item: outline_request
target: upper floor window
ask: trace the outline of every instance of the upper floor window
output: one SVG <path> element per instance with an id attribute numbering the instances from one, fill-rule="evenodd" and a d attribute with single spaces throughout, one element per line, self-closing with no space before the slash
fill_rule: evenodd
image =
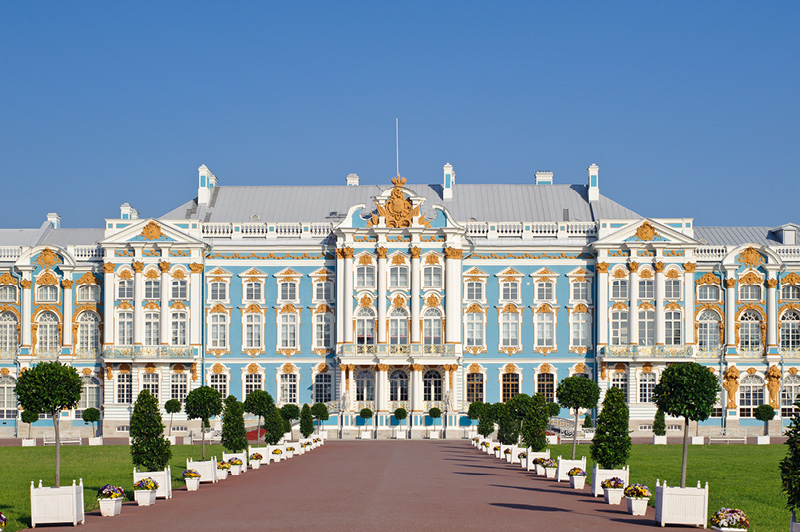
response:
<path id="1" fill-rule="evenodd" d="M 655 346 L 655 310 L 643 309 L 638 311 L 638 321 L 639 343 L 640 346 Z"/>
<path id="2" fill-rule="evenodd" d="M 389 288 L 403 288 L 408 286 L 408 268 L 405 266 L 398 265 L 390 267 L 389 272 Z"/>
<path id="3" fill-rule="evenodd" d="M 554 313 L 537 313 L 535 320 L 535 339 L 536 347 L 554 347 Z"/>
<path id="4" fill-rule="evenodd" d="M 793 310 L 789 310 L 781 317 L 780 332 L 781 349 L 795 351 L 800 349 L 800 313 Z"/>
<path id="5" fill-rule="evenodd" d="M 99 285 L 91 285 L 88 284 L 84 285 L 78 285 L 77 290 L 77 301 L 82 302 L 95 302 L 99 300 L 100 290 Z"/>
<path id="6" fill-rule="evenodd" d="M 628 299 L 628 279 L 614 279 L 612 282 L 612 288 L 611 299 Z"/>
<path id="7" fill-rule="evenodd" d="M 316 347 L 321 348 L 328 348 L 332 347 L 332 323 L 333 321 L 332 314 L 328 313 L 319 313 L 314 316 L 314 322 L 315 326 L 314 335 Z"/>
<path id="8" fill-rule="evenodd" d="M 18 321 L 17 320 L 16 315 L 11 312 L 4 312 L 0 314 L 0 352 L 6 352 L 15 351 L 19 343 L 19 336 L 17 330 Z"/>
<path id="9" fill-rule="evenodd" d="M 720 290 L 718 286 L 714 285 L 704 285 L 699 287 L 698 292 L 698 301 L 718 301 L 720 294 Z"/>
<path id="10" fill-rule="evenodd" d="M 280 347 L 283 349 L 293 349 L 297 347 L 297 315 L 293 313 L 285 313 L 280 315 Z"/>
<path id="11" fill-rule="evenodd" d="M 287 281 L 279 283 L 279 294 L 280 300 L 285 301 L 293 301 L 297 299 L 297 287 L 296 283 Z"/>
<path id="12" fill-rule="evenodd" d="M 423 268 L 423 288 L 437 288 L 442 286 L 442 270 L 441 266 L 435 265 L 428 265 Z"/>
<path id="13" fill-rule="evenodd" d="M 245 317 L 244 346 L 247 349 L 259 349 L 262 344 L 262 318 L 261 314 L 251 313 L 247 313 Z"/>
<path id="14" fill-rule="evenodd" d="M 720 348 L 720 318 L 718 314 L 710 310 L 704 310 L 699 314 L 698 318 L 697 339 L 700 351 L 712 351 Z"/>
<path id="15" fill-rule="evenodd" d="M 133 345 L 133 313 L 128 311 L 120 312 L 117 317 L 118 332 L 118 336 L 117 340 L 118 344 L 126 346 Z"/>
<path id="16" fill-rule="evenodd" d="M 188 298 L 187 293 L 187 281 L 182 279 L 176 279 L 171 282 L 171 298 L 174 300 L 185 300 Z"/>
<path id="17" fill-rule="evenodd" d="M 150 300 L 160 299 L 160 281 L 158 280 L 150 279 L 145 282 L 145 293 L 144 298 Z"/>
<path id="18" fill-rule="evenodd" d="M 227 325 L 227 314 L 218 312 L 211 315 L 210 346 L 212 348 L 223 349 L 227 347 L 227 334 L 228 330 Z"/>
<path id="19" fill-rule="evenodd" d="M 682 320 L 681 313 L 677 311 L 669 311 L 665 313 L 665 345 L 680 345 L 682 342 Z"/>
<path id="20" fill-rule="evenodd" d="M 517 314 L 512 312 L 501 313 L 501 347 L 519 347 L 519 318 Z"/>
<path id="21" fill-rule="evenodd" d="M 38 325 L 36 333 L 37 335 L 37 351 L 52 351 L 59 348 L 59 321 L 57 316 L 51 312 L 44 312 L 39 316 L 37 321 Z"/>
<path id="22" fill-rule="evenodd" d="M 623 392 L 623 396 L 627 399 L 628 395 L 628 374 L 625 372 L 617 372 L 615 371 L 612 375 L 611 382 L 611 386 L 619 389 Z"/>
<path id="23" fill-rule="evenodd" d="M 258 301 L 262 299 L 262 283 L 253 281 L 245 283 L 244 292 L 245 300 L 250 301 Z"/>
<path id="24" fill-rule="evenodd" d="M 484 300 L 483 291 L 483 283 L 481 282 L 471 281 L 466 283 L 466 300 Z"/>
<path id="25" fill-rule="evenodd" d="M 465 329 L 466 345 L 470 347 L 479 347 L 484 345 L 484 332 L 483 313 L 479 312 L 470 312 L 465 315 Z"/>
<path id="26" fill-rule="evenodd" d="M 423 343 L 426 345 L 441 345 L 443 342 L 441 313 L 438 309 L 430 308 L 424 312 L 423 319 Z"/>
<path id="27" fill-rule="evenodd" d="M 184 403 L 187 393 L 188 395 L 188 377 L 186 373 L 172 373 L 170 377 L 170 397 Z"/>
<path id="28" fill-rule="evenodd" d="M 536 299 L 542 301 L 549 301 L 554 299 L 554 282 L 545 281 L 536 283 Z"/>
<path id="29" fill-rule="evenodd" d="M 588 313 L 584 312 L 577 312 L 572 315 L 572 324 L 571 329 L 572 345 L 575 347 L 589 347 L 591 330 L 590 325 L 590 317 Z"/>
<path id="30" fill-rule="evenodd" d="M 572 292 L 571 296 L 573 300 L 588 301 L 589 299 L 589 283 L 585 281 L 579 281 L 572 283 L 571 288 Z"/>
<path id="31" fill-rule="evenodd" d="M 375 322 L 374 313 L 371 309 L 365 308 L 361 308 L 356 315 L 356 343 L 360 345 L 373 345 L 375 342 Z"/>
<path id="32" fill-rule="evenodd" d="M 638 299 L 643 300 L 654 300 L 654 281 L 649 279 L 643 279 L 639 281 Z"/>
<path id="33" fill-rule="evenodd" d="M 58 302 L 58 288 L 53 285 L 43 285 L 37 287 L 37 301 L 42 302 Z"/>
<path id="34" fill-rule="evenodd" d="M 315 284 L 315 299 L 322 301 L 333 301 L 333 283 L 330 281 L 321 281 L 316 283 Z"/>
<path id="35" fill-rule="evenodd" d="M 15 302 L 17 298 L 17 287 L 12 285 L 2 285 L 0 288 L 0 302 Z"/>
<path id="36" fill-rule="evenodd" d="M 406 345 L 409 343 L 408 332 L 408 318 L 407 313 L 404 309 L 398 308 L 391 309 L 389 316 L 389 341 L 390 345 Z"/>
<path id="37" fill-rule="evenodd" d="M 762 287 L 759 285 L 741 285 L 740 290 L 740 300 L 745 301 L 760 301 L 762 297 Z"/>
<path id="38" fill-rule="evenodd" d="M 681 299 L 681 281 L 678 279 L 667 279 L 665 283 L 665 298 L 673 300 Z"/>
<path id="39" fill-rule="evenodd" d="M 800 286 L 796 285 L 784 285 L 781 289 L 781 298 L 785 300 L 800 300 Z M 13 286 L 9 288 L 14 288 Z"/>
<path id="40" fill-rule="evenodd" d="M 187 343 L 187 313 L 182 311 L 178 312 L 173 312 L 171 318 L 171 345 L 176 346 L 185 346 Z"/>
<path id="41" fill-rule="evenodd" d="M 244 398 L 245 400 L 248 395 L 254 391 L 258 391 L 263 390 L 263 375 L 260 373 L 249 373 L 245 375 Z"/>
<path id="42" fill-rule="evenodd" d="M 747 310 L 740 316 L 740 328 L 739 332 L 740 340 L 740 349 L 747 351 L 759 351 L 762 349 L 761 334 L 761 318 L 759 314 L 752 310 Z"/>
<path id="43" fill-rule="evenodd" d="M 134 295 L 134 284 L 132 279 L 121 279 L 118 284 L 117 299 L 122 300 L 129 299 L 133 299 Z"/>
<path id="44" fill-rule="evenodd" d="M 356 269 L 356 288 L 370 288 L 375 286 L 375 268 L 370 265 L 359 265 Z"/>
<path id="45" fill-rule="evenodd" d="M 505 281 L 501 283 L 501 300 L 508 301 L 519 301 L 519 282 L 515 281 Z"/>
<path id="46" fill-rule="evenodd" d="M 210 290 L 209 297 L 211 301 L 225 301 L 228 299 L 227 294 L 227 283 L 223 282 L 211 282 L 209 289 Z"/>
<path id="47" fill-rule="evenodd" d="M 82 312 L 78 319 L 78 350 L 82 352 L 98 352 L 100 347 L 100 343 L 99 324 L 100 320 L 98 315 L 93 312 Z"/>
<path id="48" fill-rule="evenodd" d="M 615 310 L 611 312 L 611 345 L 616 346 L 628 345 L 628 323 L 629 319 L 627 310 Z"/>
<path id="49" fill-rule="evenodd" d="M 145 336 L 145 345 L 149 345 L 152 346 L 160 344 L 160 316 L 158 312 L 148 312 L 144 314 Z"/>

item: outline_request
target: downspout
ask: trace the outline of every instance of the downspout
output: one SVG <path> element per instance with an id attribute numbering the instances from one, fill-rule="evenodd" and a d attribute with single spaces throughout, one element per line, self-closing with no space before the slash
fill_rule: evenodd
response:
<path id="1" fill-rule="evenodd" d="M 723 355 L 726 355 L 725 338 L 721 338 L 721 342 L 722 346 L 719 357 L 719 384 L 721 392 L 720 395 L 720 401 L 723 412 L 721 419 L 721 430 L 725 433 L 727 422 L 727 405 L 726 403 L 727 397 L 723 397 L 722 390 L 724 390 L 724 364 Z M 717 271 L 723 280 L 720 288 L 720 292 L 723 293 L 724 284 L 723 273 L 721 269 L 721 263 L 717 263 Z M 724 325 L 726 322 L 726 317 L 724 314 L 721 318 Z M 723 325 L 724 336 L 727 336 L 727 331 Z M 728 304 L 727 300 L 725 303 Z"/>

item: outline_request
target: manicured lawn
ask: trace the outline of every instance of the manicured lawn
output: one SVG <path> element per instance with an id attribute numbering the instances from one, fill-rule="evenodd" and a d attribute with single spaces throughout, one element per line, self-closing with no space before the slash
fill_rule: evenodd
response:
<path id="1" fill-rule="evenodd" d="M 786 499 L 781 490 L 781 481 L 778 464 L 786 454 L 786 445 L 705 445 L 690 447 L 688 451 L 687 486 L 696 486 L 698 480 L 709 483 L 709 518 L 722 507 L 734 507 L 742 510 L 749 516 L 752 532 L 789 530 L 790 513 L 785 506 Z M 662 482 L 666 479 L 669 486 L 680 486 L 682 445 L 655 446 L 651 445 L 633 445 L 630 463 L 630 482 L 646 484 L 655 495 L 656 477 Z M 561 445 L 551 446 L 551 457 L 571 458 L 571 445 Z M 589 454 L 589 445 L 578 445 L 577 457 L 587 456 L 587 469 L 590 481 L 592 464 Z M 652 497 L 649 505 L 655 505 Z"/>
<path id="2" fill-rule="evenodd" d="M 12 532 L 30 527 L 30 482 L 42 480 L 44 486 L 54 486 L 55 447 L 0 447 L 0 509 L 10 520 L 3 532 Z M 87 511 L 99 508 L 95 493 L 106 483 L 123 487 L 129 500 L 133 500 L 132 465 L 128 446 L 111 445 L 107 446 L 62 446 L 61 485 L 71 485 L 73 479 L 83 478 L 85 507 Z M 201 446 L 177 445 L 172 447 L 173 456 L 170 462 L 174 488 L 184 485 L 181 474 L 185 468 L 187 458 L 202 459 Z M 216 456 L 221 460 L 223 449 L 221 445 L 206 445 L 206 458 Z"/>

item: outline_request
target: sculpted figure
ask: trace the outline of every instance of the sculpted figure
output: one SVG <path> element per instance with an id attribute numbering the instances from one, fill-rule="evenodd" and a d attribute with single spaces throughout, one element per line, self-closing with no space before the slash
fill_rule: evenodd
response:
<path id="1" fill-rule="evenodd" d="M 769 392 L 769 403 L 772 408 L 778 410 L 778 393 L 780 389 L 782 376 L 780 370 L 774 365 L 766 372 L 767 385 L 766 385 Z"/>
<path id="2" fill-rule="evenodd" d="M 739 371 L 735 366 L 731 366 L 724 372 L 724 382 L 723 386 L 727 393 L 727 409 L 737 409 L 736 399 L 736 395 L 739 385 L 738 381 L 739 377 Z"/>

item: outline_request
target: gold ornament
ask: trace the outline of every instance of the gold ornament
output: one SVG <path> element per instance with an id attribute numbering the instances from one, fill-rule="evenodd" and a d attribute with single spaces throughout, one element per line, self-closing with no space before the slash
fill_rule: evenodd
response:
<path id="1" fill-rule="evenodd" d="M 148 240 L 156 240 L 162 237 L 162 230 L 160 225 L 153 220 L 152 220 L 144 226 L 142 231 L 141 236 Z"/>

